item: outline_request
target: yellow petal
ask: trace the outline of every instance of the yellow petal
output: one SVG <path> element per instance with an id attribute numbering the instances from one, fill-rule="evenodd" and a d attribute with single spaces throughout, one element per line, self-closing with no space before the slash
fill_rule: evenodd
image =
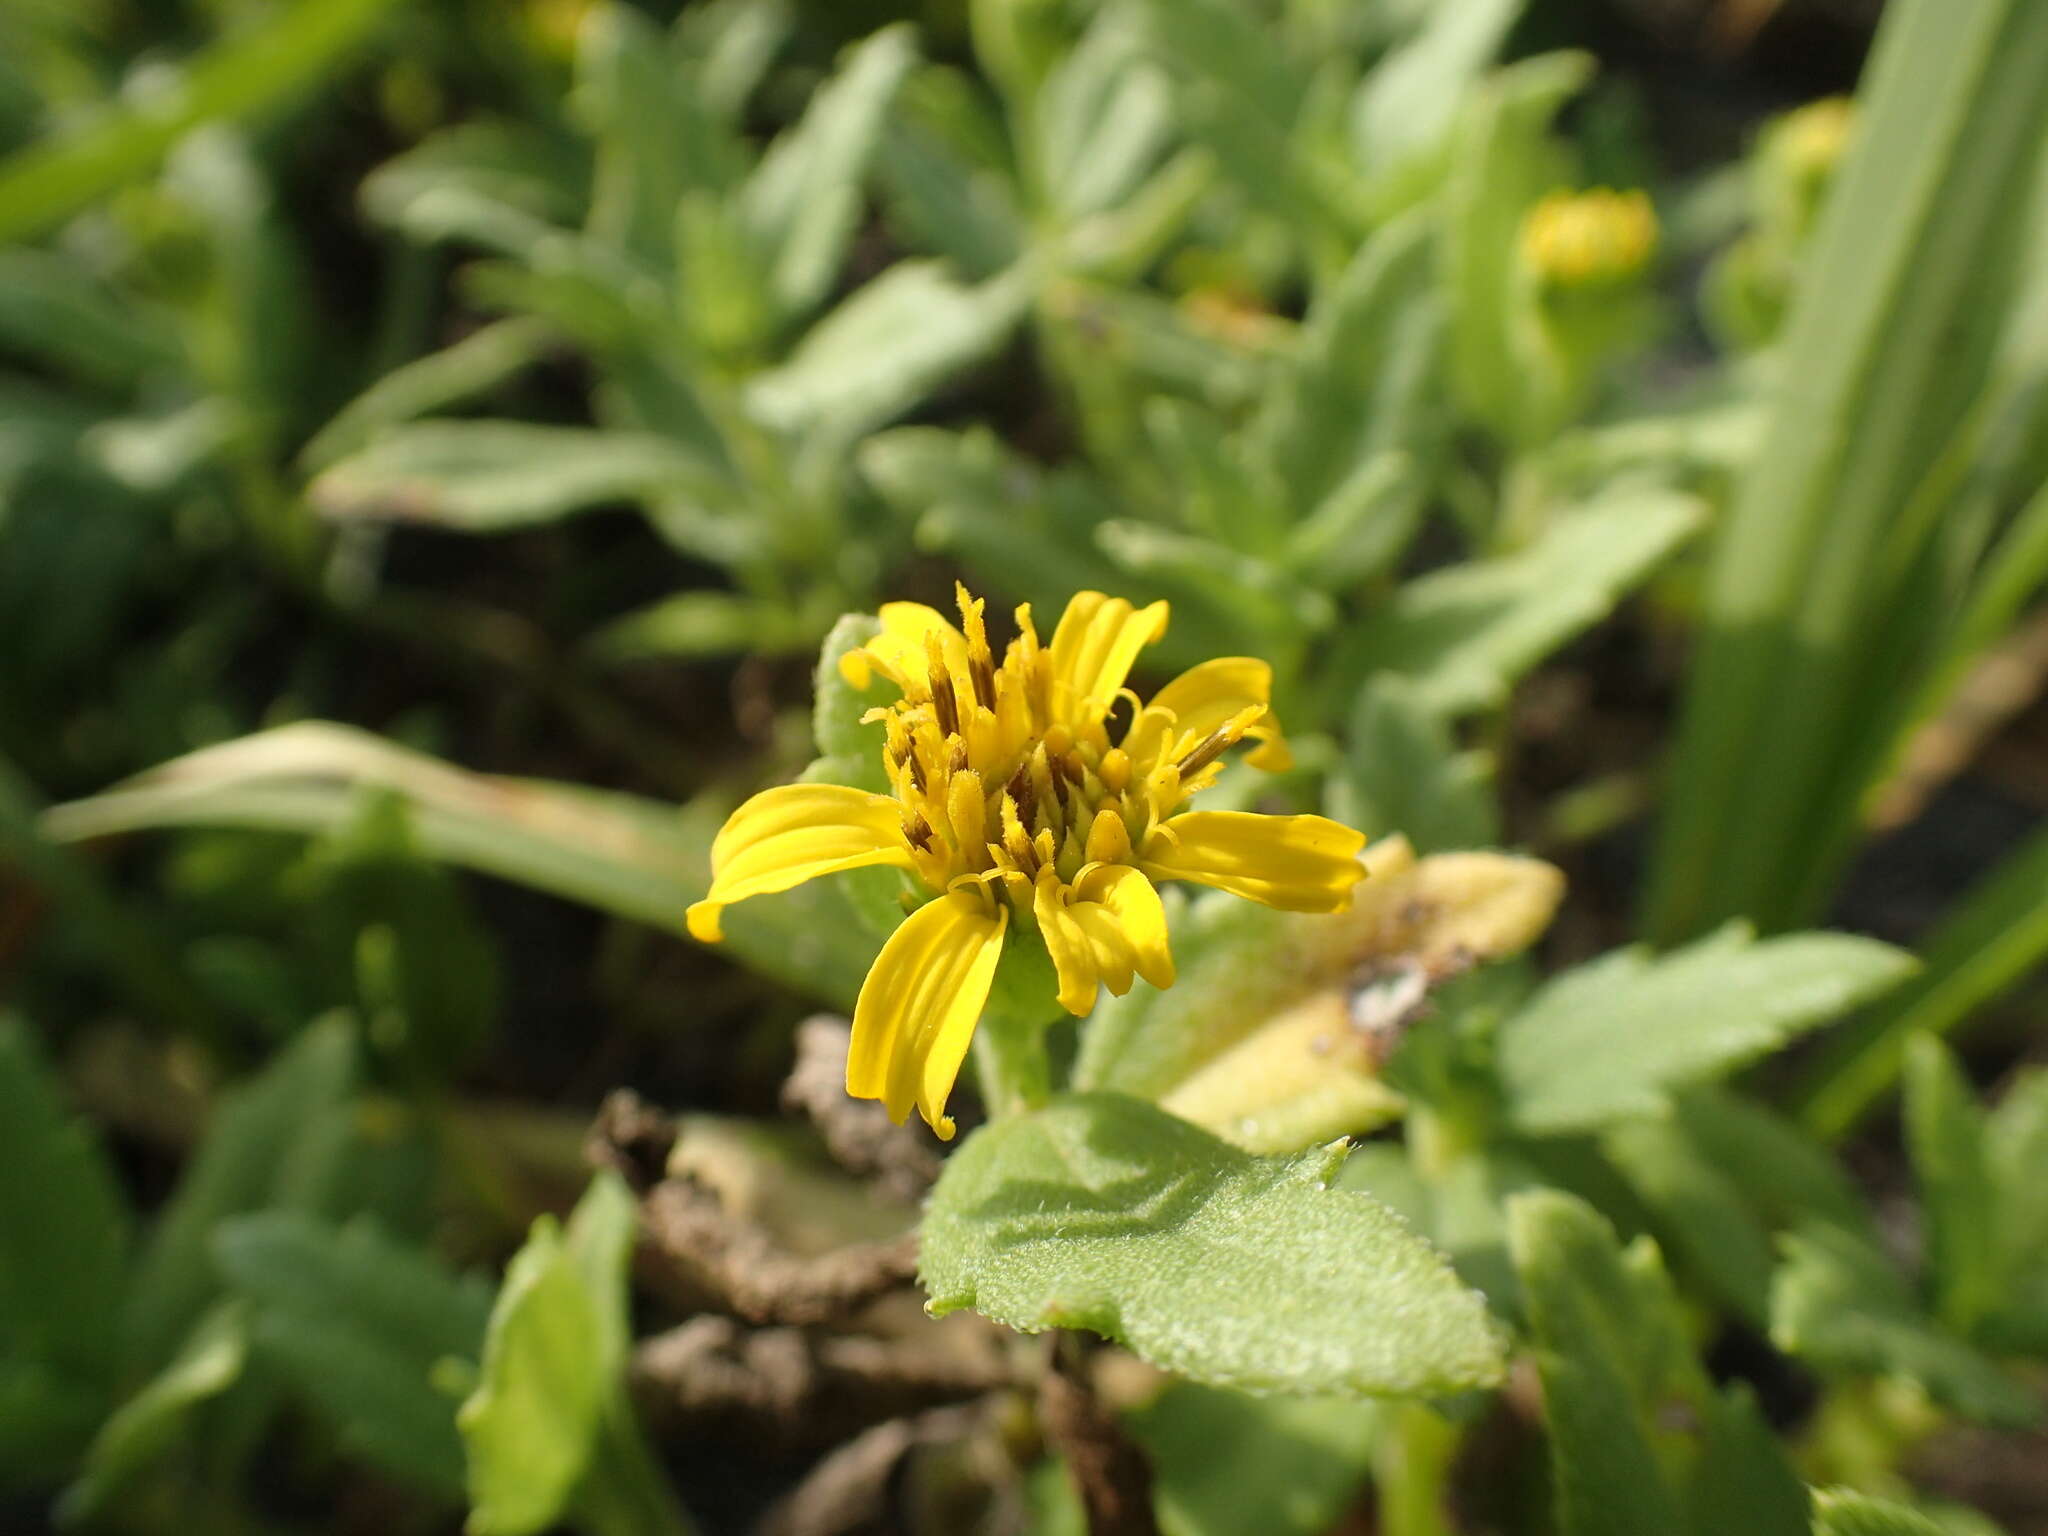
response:
<path id="1" fill-rule="evenodd" d="M 1069 723 L 1094 724 L 1108 712 L 1140 651 L 1165 633 L 1169 607 L 1163 600 L 1136 611 L 1128 601 L 1091 591 L 1075 593 L 1058 624 L 1051 645 L 1055 715 Z"/>
<path id="2" fill-rule="evenodd" d="M 722 935 L 720 916 L 723 907 L 753 896 L 785 890 L 817 876 L 882 863 L 908 869 L 915 868 L 903 834 L 900 805 L 893 798 L 836 784 L 793 784 L 771 788 L 750 798 L 731 815 L 714 841 L 712 851 L 713 880 L 705 899 L 690 906 L 686 918 L 691 935 L 703 942 L 716 942 Z"/>
<path id="3" fill-rule="evenodd" d="M 1261 707 L 1263 712 L 1244 734 L 1261 744 L 1246 759 L 1251 765 L 1269 771 L 1285 771 L 1293 761 L 1270 705 L 1272 674 L 1269 664 L 1251 657 L 1223 657 L 1204 662 L 1182 673 L 1149 700 L 1124 740 L 1124 748 L 1138 764 L 1147 764 L 1162 750 L 1182 754 L 1250 708 Z"/>
<path id="4" fill-rule="evenodd" d="M 1083 872 L 1074 892 L 1084 903 L 1097 904 L 1112 919 L 1130 947 L 1132 960 L 1138 975 L 1157 988 L 1166 988 L 1174 984 L 1175 974 L 1164 908 L 1154 884 L 1139 870 L 1130 866 L 1110 865 Z"/>
<path id="5" fill-rule="evenodd" d="M 1173 971 L 1162 906 L 1155 890 L 1140 872 L 1128 867 L 1100 866 L 1085 872 L 1073 887 L 1063 888 L 1049 870 L 1042 876 L 1034 894 L 1034 913 L 1059 979 L 1059 1001 L 1071 1014 L 1084 1015 L 1093 1009 L 1098 986 L 1105 985 L 1118 997 L 1130 990 L 1134 971 L 1158 987 L 1172 984 Z"/>
<path id="6" fill-rule="evenodd" d="M 878 669 L 904 692 L 928 679 L 927 634 L 938 634 L 945 657 L 957 676 L 967 674 L 967 645 L 965 637 L 941 612 L 926 605 L 912 602 L 894 602 L 881 605 L 878 615 L 882 625 L 881 632 L 863 646 L 840 656 L 841 675 L 854 687 L 865 691 L 872 679 L 872 669 Z"/>
<path id="7" fill-rule="evenodd" d="M 1279 909 L 1312 912 L 1339 912 L 1349 907 L 1352 887 L 1366 873 L 1358 858 L 1365 840 L 1362 834 L 1330 819 L 1313 815 L 1271 816 L 1253 813 L 1195 811 L 1173 817 L 1151 830 L 1140 867 L 1155 880 L 1178 879 L 1211 885 Z"/>
<path id="8" fill-rule="evenodd" d="M 846 1089 L 851 1096 L 881 1100 L 895 1123 L 903 1123 L 913 1103 L 941 1140 L 953 1137 L 955 1124 L 943 1112 L 990 990 L 1009 916 L 1006 904 L 987 902 L 979 891 L 963 890 L 940 896 L 911 914 L 886 941 L 863 984 L 856 1006 L 846 1076 Z"/>

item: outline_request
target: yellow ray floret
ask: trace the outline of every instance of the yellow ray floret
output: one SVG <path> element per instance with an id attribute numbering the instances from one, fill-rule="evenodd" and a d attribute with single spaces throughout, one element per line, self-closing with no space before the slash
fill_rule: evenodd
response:
<path id="1" fill-rule="evenodd" d="M 846 679 L 864 689 L 879 672 L 901 697 L 868 717 L 882 725 L 886 796 L 839 785 L 792 785 L 766 791 L 739 807 L 714 843 L 712 889 L 688 914 L 692 935 L 715 941 L 723 906 L 840 870 L 880 864 L 904 869 L 931 895 L 885 943 L 858 998 L 846 1081 L 850 1094 L 880 1100 L 899 1124 L 913 1106 L 943 1139 L 954 1131 L 944 1107 L 990 990 L 1005 939 L 1018 932 L 1043 945 L 1057 973 L 1060 1005 L 1087 1014 L 1102 986 L 1120 996 L 1139 978 L 1163 988 L 1175 978 L 1158 881 L 1206 883 L 1287 911 L 1341 912 L 1362 874 L 1360 833 L 1322 817 L 1187 811 L 1186 802 L 1217 777 L 1224 751 L 1249 740 L 1251 765 L 1279 771 L 1292 761 L 1271 704 L 1271 668 L 1252 658 L 1220 658 L 1191 668 L 1144 703 L 1125 686 L 1140 652 L 1165 632 L 1167 604 L 1142 607 L 1092 591 L 1074 596 L 1047 646 L 1041 645 L 1027 606 L 999 663 L 988 642 L 982 602 L 959 589 L 960 626 L 920 603 L 885 604 L 878 635 L 840 660 Z M 1134 701 L 1128 725 L 1113 727 L 1120 697 Z"/>

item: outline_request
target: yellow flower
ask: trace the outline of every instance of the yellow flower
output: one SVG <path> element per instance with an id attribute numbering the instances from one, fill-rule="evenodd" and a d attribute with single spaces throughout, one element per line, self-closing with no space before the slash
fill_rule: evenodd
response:
<path id="1" fill-rule="evenodd" d="M 866 718 L 883 723 L 889 795 L 833 784 L 790 784 L 756 794 L 732 815 L 713 844 L 711 892 L 687 914 L 693 936 L 715 942 L 723 906 L 864 865 L 901 868 L 933 894 L 884 943 L 858 998 L 846 1078 L 849 1094 L 880 1099 L 899 1124 L 914 1105 L 943 1140 L 955 1129 L 943 1110 L 988 995 L 1006 936 L 1035 932 L 1057 971 L 1059 1003 L 1077 1016 L 1091 1011 L 1099 983 L 1122 996 L 1136 976 L 1163 988 L 1175 977 L 1157 881 L 1206 883 L 1287 911 L 1342 912 L 1362 874 L 1362 834 L 1320 816 L 1187 811 L 1185 802 L 1216 779 L 1225 750 L 1249 738 L 1252 765 L 1278 771 L 1291 761 L 1270 703 L 1271 669 L 1253 658 L 1221 658 L 1193 667 L 1143 703 L 1124 684 L 1140 651 L 1163 634 L 1168 610 L 1084 591 L 1073 597 L 1048 646 L 1041 646 L 1026 605 L 1015 612 L 1019 633 L 996 664 L 979 601 L 958 588 L 961 628 L 920 603 L 885 604 L 880 634 L 840 662 L 848 681 L 864 689 L 879 671 L 902 696 Z M 1110 722 L 1119 700 L 1130 700 L 1131 717 L 1120 733 Z"/>
<path id="2" fill-rule="evenodd" d="M 1559 288 L 1581 288 L 1620 282 L 1638 276 L 1647 266 L 1657 244 L 1658 228 L 1655 212 L 1646 193 L 1598 188 L 1586 192 L 1552 191 L 1527 214 L 1521 228 L 1521 249 L 1525 263 L 1546 283 Z"/>

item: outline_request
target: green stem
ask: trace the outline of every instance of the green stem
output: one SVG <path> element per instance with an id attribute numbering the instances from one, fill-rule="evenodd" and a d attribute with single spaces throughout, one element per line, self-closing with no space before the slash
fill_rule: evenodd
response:
<path id="1" fill-rule="evenodd" d="M 974 1061 L 984 1103 L 991 1118 L 1000 1118 L 1044 1105 L 1051 1093 L 1049 1061 L 1044 1041 L 1045 1024 L 1025 1024 L 990 1013 L 983 1018 L 974 1038 Z"/>
<path id="2" fill-rule="evenodd" d="M 1379 1530 L 1386 1536 L 1454 1536 L 1444 1495 L 1461 1439 L 1461 1428 L 1427 1408 L 1409 1403 L 1393 1410 L 1392 1420 L 1375 1457 L 1375 1483 L 1378 1500 Z"/>

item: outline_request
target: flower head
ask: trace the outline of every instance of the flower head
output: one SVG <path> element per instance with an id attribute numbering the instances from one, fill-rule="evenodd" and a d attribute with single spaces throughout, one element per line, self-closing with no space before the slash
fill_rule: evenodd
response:
<path id="1" fill-rule="evenodd" d="M 1168 610 L 1083 591 L 1071 600 L 1048 646 L 1040 643 L 1027 605 L 1016 610 L 1017 633 L 998 664 L 987 637 L 981 601 L 958 589 L 959 627 L 920 603 L 885 604 L 879 634 L 840 662 L 848 681 L 865 688 L 879 671 L 901 696 L 866 719 L 882 723 L 889 795 L 836 784 L 790 784 L 756 794 L 732 815 L 714 843 L 712 890 L 688 912 L 691 933 L 715 941 L 723 906 L 833 872 L 877 864 L 905 870 L 930 895 L 883 944 L 856 1005 L 846 1084 L 854 1096 L 880 1099 L 899 1124 L 914 1104 L 942 1139 L 954 1133 L 944 1107 L 986 1000 L 1006 937 L 1035 934 L 1057 971 L 1060 1004 L 1078 1016 L 1091 1010 L 1099 984 L 1122 996 L 1136 976 L 1164 988 L 1175 978 L 1157 882 L 1174 879 L 1212 885 L 1288 911 L 1341 912 L 1362 874 L 1362 835 L 1322 816 L 1187 810 L 1187 802 L 1217 778 L 1225 751 L 1249 739 L 1253 766 L 1282 770 L 1291 760 L 1270 702 L 1271 669 L 1253 658 L 1220 658 L 1194 667 L 1143 702 L 1125 684 L 1140 651 L 1163 634 Z M 1126 699 L 1131 712 L 1120 730 L 1112 722 Z"/>

